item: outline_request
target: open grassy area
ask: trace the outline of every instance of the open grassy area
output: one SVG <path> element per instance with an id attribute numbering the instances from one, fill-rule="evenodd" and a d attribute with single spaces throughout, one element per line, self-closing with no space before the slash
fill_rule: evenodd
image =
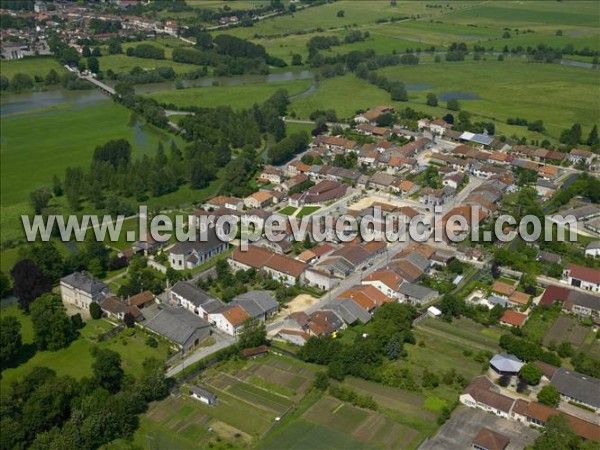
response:
<path id="1" fill-rule="evenodd" d="M 296 215 L 297 218 L 302 218 L 310 215 L 317 211 L 322 207 L 319 206 L 304 206 Z"/>
<path id="2" fill-rule="evenodd" d="M 88 107 L 80 108 L 74 104 L 58 110 L 2 115 L 1 120 L 2 131 L 1 204 L 1 240 L 18 238 L 22 235 L 19 214 L 30 213 L 28 194 L 39 187 L 51 186 L 53 174 L 63 178 L 66 167 L 88 167 L 95 147 L 112 139 L 126 138 L 132 145 L 134 158 L 140 157 L 144 154 L 154 152 L 161 141 L 166 147 L 173 138 L 181 145 L 180 140 L 156 128 L 137 121 L 132 123 L 132 114 L 127 109 L 108 100 L 101 100 Z"/>
<path id="3" fill-rule="evenodd" d="M 425 331 L 453 343 L 481 350 L 486 350 L 494 352 L 499 349 L 498 342 L 503 331 L 496 327 L 485 327 L 466 318 L 456 319 L 451 323 L 446 322 L 430 318 L 422 319 L 416 326 L 416 329 Z"/>
<path id="4" fill-rule="evenodd" d="M 383 75 L 400 80 L 407 84 L 420 83 L 430 85 L 429 91 L 438 94 L 451 93 L 474 94 L 478 99 L 460 101 L 462 109 L 497 122 L 506 122 L 507 118 L 517 116 L 531 120 L 542 120 L 549 136 L 557 138 L 564 129 L 568 128 L 574 123 L 581 123 L 585 134 L 597 122 L 600 100 L 599 96 L 590 96 L 589 92 L 597 89 L 598 81 L 597 73 L 591 70 L 563 66 L 555 64 L 543 64 L 528 63 L 524 60 L 511 59 L 503 62 L 496 61 L 449 63 L 403 67 L 391 67 L 378 71 Z M 406 106 L 426 110 L 425 100 L 428 91 L 412 91 Z M 440 102 L 440 107 L 426 111 L 439 116 L 447 114 L 445 102 Z M 518 127 L 522 133 L 526 132 L 526 127 Z"/>
<path id="5" fill-rule="evenodd" d="M 3 370 L 1 384 L 3 388 L 9 386 L 12 381 L 21 378 L 34 367 L 41 366 L 55 370 L 58 375 L 68 375 L 78 378 L 91 375 L 93 358 L 90 351 L 93 346 L 110 349 L 119 353 L 122 358 L 122 366 L 125 371 L 133 375 L 139 375 L 142 370 L 142 363 L 145 358 L 150 357 L 165 359 L 168 353 L 168 346 L 160 340 L 158 348 L 151 348 L 145 344 L 147 334 L 139 329 L 123 331 L 114 337 L 101 342 L 97 342 L 97 337 L 115 326 L 103 319 L 88 321 L 80 331 L 80 336 L 66 348 L 54 352 L 46 351 L 29 352 L 19 366 Z M 3 315 L 13 315 L 18 318 L 22 325 L 23 340 L 24 344 L 33 344 L 33 329 L 30 316 L 24 314 L 15 305 L 1 311 Z"/>
<path id="6" fill-rule="evenodd" d="M 349 27 L 374 24 L 380 19 L 385 19 L 407 17 L 418 15 L 423 18 L 433 18 L 449 10 L 449 8 L 437 9 L 427 8 L 426 2 L 398 1 L 396 6 L 391 5 L 388 0 L 379 0 L 369 1 L 367 8 L 364 1 L 343 0 L 317 7 L 304 9 L 293 14 L 264 20 L 248 28 L 239 28 L 223 31 L 242 37 L 251 38 L 255 36 L 263 36 L 287 34 L 318 30 L 339 29 Z M 453 9 L 459 9 L 464 7 L 472 2 L 453 2 Z M 343 17 L 338 17 L 337 11 L 344 11 Z M 382 24 L 379 26 L 390 26 L 390 24 Z"/>
<path id="7" fill-rule="evenodd" d="M 285 207 L 279 211 L 277 212 L 280 214 L 291 216 L 292 215 L 296 212 L 297 208 L 292 206 L 287 206 Z"/>
<path id="8" fill-rule="evenodd" d="M 9 78 L 10 79 L 17 73 L 22 73 L 30 75 L 32 78 L 36 76 L 45 77 L 51 69 L 56 70 L 59 74 L 67 71 L 62 65 L 51 56 L 41 56 L 37 57 L 30 57 L 17 60 L 12 60 L 8 61 L 2 60 L 0 64 L 0 74 Z"/>
<path id="9" fill-rule="evenodd" d="M 134 57 L 123 54 L 115 54 L 111 55 L 106 55 L 98 58 L 101 70 L 105 72 L 111 70 L 116 73 L 128 72 L 133 68 L 137 66 L 143 69 L 148 70 L 154 69 L 158 67 L 172 67 L 176 73 L 185 73 L 197 70 L 201 67 L 195 65 L 175 62 L 170 59 L 164 59 L 160 60 Z"/>
<path id="10" fill-rule="evenodd" d="M 226 105 L 236 109 L 250 108 L 255 103 L 261 104 L 271 96 L 279 89 L 286 89 L 290 95 L 298 94 L 309 88 L 311 84 L 311 80 L 293 80 L 291 81 L 254 84 L 246 84 L 235 86 L 220 86 L 200 87 L 156 92 L 147 95 L 161 102 L 168 103 L 172 103 L 179 106 L 198 106 L 205 105 L 215 106 Z"/>

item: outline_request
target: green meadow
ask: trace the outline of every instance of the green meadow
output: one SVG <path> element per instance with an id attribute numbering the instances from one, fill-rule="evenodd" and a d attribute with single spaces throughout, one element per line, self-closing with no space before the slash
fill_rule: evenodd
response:
<path id="1" fill-rule="evenodd" d="M 65 68 L 51 56 L 45 56 L 43 57 L 31 57 L 18 60 L 14 60 L 6 61 L 2 60 L 0 64 L 0 74 L 9 78 L 10 79 L 17 73 L 24 73 L 34 77 L 34 76 L 45 77 L 50 70 L 53 69 L 59 73 L 66 72 Z"/>
<path id="2" fill-rule="evenodd" d="M 112 139 L 124 138 L 130 141 L 133 147 L 133 156 L 137 158 L 156 150 L 159 142 L 168 144 L 173 137 L 151 126 L 139 122 L 133 125 L 131 112 L 109 100 L 100 100 L 91 107 L 79 108 L 72 104 L 56 109 L 2 115 L 1 120 L 2 131 L 1 168 L 1 241 L 21 237 L 19 214 L 30 213 L 29 200 L 29 193 L 38 188 L 51 185 L 53 174 L 63 178 L 66 167 L 71 166 L 88 167 L 95 147 Z"/>
<path id="3" fill-rule="evenodd" d="M 152 98 L 165 103 L 171 103 L 181 106 L 207 106 L 211 107 L 225 105 L 230 106 L 235 109 L 249 108 L 256 103 L 262 103 L 280 89 L 286 89 L 291 96 L 298 94 L 308 89 L 313 81 L 310 80 L 294 80 L 290 81 L 268 83 L 244 84 L 236 86 L 212 86 L 163 91 L 147 94 Z"/>
<path id="4" fill-rule="evenodd" d="M 111 70 L 116 73 L 128 72 L 135 67 L 140 67 L 145 70 L 151 70 L 160 67 L 172 67 L 175 72 L 179 74 L 198 70 L 200 66 L 175 62 L 170 59 L 163 59 L 159 60 L 126 56 L 125 54 L 114 54 L 112 55 L 106 55 L 98 58 L 101 71 L 107 72 L 106 71 Z"/>
<path id="5" fill-rule="evenodd" d="M 415 83 L 431 85 L 429 90 L 410 92 L 410 101 L 407 106 L 423 109 L 428 91 L 439 95 L 445 93 L 458 93 L 475 94 L 479 99 L 460 101 L 462 109 L 497 122 L 505 122 L 507 118 L 517 116 L 531 120 L 543 120 L 549 136 L 557 139 L 562 131 L 575 123 L 582 124 L 585 134 L 598 121 L 600 109 L 600 96 L 589 95 L 598 88 L 598 75 L 596 71 L 553 64 L 528 63 L 523 59 L 512 59 L 502 62 L 491 60 L 478 62 L 444 63 L 430 65 L 402 66 L 386 68 L 378 72 L 391 78 L 400 80 L 407 84 Z M 443 115 L 449 112 L 441 107 L 431 113 Z M 445 102 L 440 102 L 441 106 L 446 107 Z"/>

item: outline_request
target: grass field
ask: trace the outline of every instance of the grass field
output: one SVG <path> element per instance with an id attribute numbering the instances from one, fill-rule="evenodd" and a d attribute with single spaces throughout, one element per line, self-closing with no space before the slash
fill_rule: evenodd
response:
<path id="1" fill-rule="evenodd" d="M 297 208 L 292 206 L 287 206 L 278 211 L 279 215 L 280 214 L 291 216 L 292 215 L 296 212 Z"/>
<path id="2" fill-rule="evenodd" d="M 101 70 L 104 72 L 111 70 L 116 73 L 128 72 L 133 68 L 137 66 L 143 69 L 148 70 L 154 69 L 160 67 L 172 67 L 176 73 L 187 73 L 199 69 L 199 66 L 175 62 L 170 59 L 165 59 L 159 60 L 135 57 L 131 57 L 124 54 L 116 54 L 112 55 L 106 55 L 98 58 Z"/>
<path id="3" fill-rule="evenodd" d="M 184 395 L 180 397 L 169 397 L 159 402 L 151 403 L 149 410 L 140 418 L 140 425 L 134 436 L 134 443 L 143 448 L 154 450 L 169 448 L 175 448 L 179 450 L 187 449 L 210 448 L 222 440 L 227 440 L 233 444 L 235 448 L 245 448 L 251 440 L 250 436 L 210 416 L 212 408 Z M 117 441 L 107 448 L 113 449 L 130 448 L 126 443 Z M 211 434 L 209 427 L 213 430 Z"/>
<path id="4" fill-rule="evenodd" d="M 93 346 L 110 349 L 119 353 L 122 358 L 122 366 L 125 371 L 133 375 L 141 374 L 143 360 L 148 357 L 155 357 L 164 361 L 168 353 L 168 346 L 161 341 L 156 349 L 145 345 L 147 334 L 137 328 L 132 336 L 127 336 L 124 331 L 112 338 L 98 343 L 96 337 L 113 327 L 113 325 L 104 319 L 88 321 L 80 331 L 80 336 L 66 348 L 54 352 L 46 351 L 39 351 L 16 367 L 3 370 L 1 384 L 3 388 L 10 385 L 12 381 L 21 378 L 34 367 L 39 366 L 47 367 L 56 371 L 59 376 L 68 375 L 78 378 L 91 375 L 93 358 L 90 351 Z M 23 344 L 33 344 L 33 329 L 30 316 L 24 314 L 15 305 L 2 310 L 2 315 L 11 315 L 17 317 L 22 325 Z"/>
<path id="5" fill-rule="evenodd" d="M 598 78 L 595 71 L 557 65 L 527 63 L 523 60 L 512 59 L 502 62 L 494 61 L 434 64 L 403 67 L 392 67 L 380 70 L 380 73 L 408 84 L 413 83 L 423 83 L 431 86 L 430 91 L 438 95 L 453 92 L 475 94 L 479 99 L 460 102 L 463 109 L 480 116 L 489 118 L 497 122 L 506 122 L 507 118 L 517 116 L 531 120 L 543 119 L 548 135 L 557 139 L 563 129 L 569 128 L 573 123 L 581 123 L 586 134 L 597 120 L 600 103 L 600 98 L 588 94 L 597 88 Z M 405 105 L 424 110 L 427 91 L 415 91 L 410 93 L 410 101 Z M 445 102 L 440 102 L 444 108 L 431 108 L 432 113 L 441 116 L 447 113 Z"/>
<path id="6" fill-rule="evenodd" d="M 176 139 L 180 145 L 181 141 L 153 127 L 137 122 L 131 125 L 131 114 L 127 109 L 108 100 L 102 100 L 89 107 L 79 108 L 75 105 L 68 105 L 60 110 L 2 115 L 1 122 L 2 129 L 1 178 L 2 240 L 21 236 L 19 214 L 29 213 L 28 194 L 37 188 L 51 185 L 53 174 L 63 178 L 66 167 L 73 166 L 88 167 L 95 147 L 112 139 L 126 138 L 133 146 L 132 156 L 136 158 L 155 151 L 160 141 L 167 146 L 172 139 Z"/>
<path id="7" fill-rule="evenodd" d="M 320 209 L 320 206 L 306 206 L 301 209 L 296 215 L 297 218 L 302 218 L 306 216 L 308 216 L 312 214 Z"/>
<path id="8" fill-rule="evenodd" d="M 8 61 L 2 60 L 0 64 L 0 74 L 9 78 L 10 79 L 17 73 L 24 73 L 30 75 L 31 77 L 38 76 L 45 77 L 50 70 L 52 69 L 56 70 L 59 74 L 66 71 L 63 66 L 52 57 L 50 56 L 43 56 L 38 57 L 30 57 L 18 60 L 12 60 Z"/>
<path id="9" fill-rule="evenodd" d="M 261 104 L 271 96 L 279 89 L 286 89 L 290 95 L 298 94 L 309 88 L 312 82 L 309 80 L 295 80 L 291 81 L 256 84 L 245 84 L 237 86 L 217 86 L 190 88 L 185 89 L 164 91 L 148 94 L 148 96 L 165 103 L 173 103 L 179 106 L 209 106 L 213 107 L 223 105 L 228 105 L 235 109 L 249 108 L 256 103 Z"/>
<path id="10" fill-rule="evenodd" d="M 407 17 L 414 15 L 419 15 L 423 18 L 433 18 L 450 9 L 445 8 L 441 10 L 427 8 L 426 2 L 398 1 L 396 6 L 392 6 L 388 0 L 363 1 L 343 0 L 317 7 L 304 9 L 293 14 L 264 20 L 248 28 L 236 28 L 222 32 L 234 34 L 240 37 L 252 38 L 256 35 L 261 36 L 297 33 L 320 29 L 324 30 L 374 24 L 379 19 L 384 19 Z M 453 2 L 453 8 L 458 9 L 468 6 L 470 2 Z M 344 11 L 343 17 L 337 17 L 338 11 Z M 388 26 L 387 23 L 380 26 Z"/>
<path id="11" fill-rule="evenodd" d="M 499 349 L 498 344 L 502 332 L 499 328 L 491 327 L 487 328 L 472 321 L 466 318 L 456 319 L 451 323 L 444 322 L 440 320 L 425 318 L 416 325 L 416 329 L 424 331 L 437 336 L 450 342 L 477 349 L 495 352 Z"/>
<path id="12" fill-rule="evenodd" d="M 466 348 L 476 353 L 479 348 L 466 345 L 459 345 L 447 338 L 434 333 L 432 329 L 424 326 L 415 329 L 415 336 L 418 342 L 423 342 L 424 346 L 406 346 L 407 356 L 406 363 L 418 377 L 424 369 L 440 373 L 453 369 L 468 379 L 473 378 L 481 373 L 481 364 L 465 356 L 463 352 Z M 405 365 L 404 360 L 400 365 Z"/>

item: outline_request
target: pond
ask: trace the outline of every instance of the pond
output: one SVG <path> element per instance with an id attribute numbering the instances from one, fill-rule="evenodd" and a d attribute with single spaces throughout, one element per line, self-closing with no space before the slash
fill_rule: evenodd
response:
<path id="1" fill-rule="evenodd" d="M 443 93 L 438 96 L 439 100 L 443 101 L 447 101 L 452 99 L 461 100 L 476 100 L 481 98 L 477 95 L 478 94 L 459 92 L 446 92 L 444 93 Z"/>
<path id="2" fill-rule="evenodd" d="M 1 97 L 1 115 L 27 112 L 28 111 L 54 107 L 63 104 L 73 104 L 77 110 L 92 105 L 101 100 L 106 100 L 108 97 L 96 89 L 72 91 L 61 88 L 54 88 L 44 91 L 34 91 L 22 93 L 3 93 Z"/>

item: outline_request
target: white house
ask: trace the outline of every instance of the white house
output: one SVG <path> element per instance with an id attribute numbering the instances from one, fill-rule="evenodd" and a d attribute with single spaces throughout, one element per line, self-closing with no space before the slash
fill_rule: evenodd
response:
<path id="1" fill-rule="evenodd" d="M 362 285 L 372 285 L 385 295 L 388 297 L 397 299 L 401 297 L 399 290 L 403 282 L 404 281 L 400 275 L 393 271 L 388 269 L 380 269 L 365 277 L 362 281 Z"/>
<path id="2" fill-rule="evenodd" d="M 574 264 L 569 264 L 563 273 L 563 279 L 567 281 L 571 285 L 594 292 L 600 292 L 600 270 L 590 268 Z"/>
<path id="3" fill-rule="evenodd" d="M 588 245 L 585 250 L 585 256 L 595 258 L 600 256 L 600 241 L 595 241 L 588 244 Z"/>
<path id="4" fill-rule="evenodd" d="M 204 403 L 211 406 L 216 404 L 217 400 L 217 396 L 205 389 L 201 388 L 197 386 L 190 386 L 190 393 L 191 397 Z"/>
<path id="5" fill-rule="evenodd" d="M 208 321 L 220 330 L 232 336 L 236 336 L 243 326 L 244 322 L 251 317 L 240 305 L 228 305 L 221 309 L 216 311 L 208 316 Z"/>
<path id="6" fill-rule="evenodd" d="M 63 278 L 60 281 L 61 296 L 64 303 L 71 304 L 79 308 L 87 310 L 92 302 L 99 303 L 110 295 L 110 291 L 108 285 L 96 279 L 90 275 L 84 272 L 75 272 Z"/>

